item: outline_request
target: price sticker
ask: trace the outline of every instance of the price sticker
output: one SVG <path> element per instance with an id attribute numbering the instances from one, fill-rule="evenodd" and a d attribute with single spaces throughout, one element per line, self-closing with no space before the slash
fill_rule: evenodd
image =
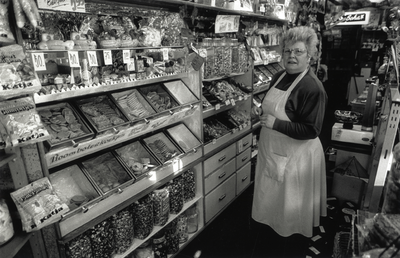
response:
<path id="1" fill-rule="evenodd" d="M 238 129 L 237 128 L 233 128 L 232 131 L 233 135 L 234 134 L 236 133 Z"/>
<path id="2" fill-rule="evenodd" d="M 200 55 L 196 55 L 192 61 L 191 66 L 192 64 L 192 66 L 195 71 L 199 71 L 204 62 L 204 57 L 203 59 Z"/>
<path id="3" fill-rule="evenodd" d="M 127 70 L 130 71 L 135 71 L 135 60 L 131 60 L 127 65 Z"/>
<path id="4" fill-rule="evenodd" d="M 46 71 L 46 66 L 45 62 L 44 53 L 32 53 L 32 59 L 35 71 Z"/>
<path id="5" fill-rule="evenodd" d="M 206 58 L 207 56 L 207 50 L 205 49 L 199 49 L 199 54 L 202 58 Z"/>
<path id="6" fill-rule="evenodd" d="M 161 50 L 164 62 L 165 60 L 169 60 L 168 49 L 166 48 L 162 48 Z"/>
<path id="7" fill-rule="evenodd" d="M 212 144 L 216 144 L 217 140 L 215 139 L 213 139 L 212 142 Z"/>
<path id="8" fill-rule="evenodd" d="M 113 64 L 112 59 L 112 54 L 111 50 L 103 50 L 103 54 L 104 60 L 105 65 L 111 65 Z"/>
<path id="9" fill-rule="evenodd" d="M 242 101 L 243 99 L 243 97 L 241 96 L 239 96 L 239 101 Z"/>
<path id="10" fill-rule="evenodd" d="M 230 100 L 228 98 L 225 102 L 225 106 L 226 104 L 227 106 L 231 104 Z"/>
<path id="11" fill-rule="evenodd" d="M 123 50 L 123 63 L 127 64 L 131 62 L 130 54 L 130 50 Z"/>
<path id="12" fill-rule="evenodd" d="M 240 124 L 239 126 L 239 130 L 243 130 L 243 124 Z"/>
<path id="13" fill-rule="evenodd" d="M 216 1 L 215 0 L 211 0 L 211 6 L 215 6 L 216 5 Z"/>
<path id="14" fill-rule="evenodd" d="M 236 104 L 234 99 L 231 99 L 230 101 L 233 107 L 234 105 L 235 107 L 235 103 Z"/>
<path id="15" fill-rule="evenodd" d="M 243 150 L 243 140 L 242 139 L 238 141 L 240 142 L 238 143 L 239 147 L 239 152 L 241 153 Z"/>
<path id="16" fill-rule="evenodd" d="M 70 67 L 80 67 L 78 51 L 68 51 L 68 55 Z"/>
<path id="17" fill-rule="evenodd" d="M 248 99 L 248 95 L 244 95 L 244 100 L 247 100 Z"/>
<path id="18" fill-rule="evenodd" d="M 215 106 L 215 110 L 219 110 L 221 108 L 220 104 L 216 104 Z"/>
<path id="19" fill-rule="evenodd" d="M 318 227 L 320 228 L 321 233 L 325 233 L 325 230 L 323 226 Z"/>
<path id="20" fill-rule="evenodd" d="M 98 63 L 96 51 L 87 51 L 88 60 L 89 62 L 89 66 L 98 66 Z"/>
<path id="21" fill-rule="evenodd" d="M 264 65 L 268 65 L 268 60 L 264 60 L 263 63 Z"/>

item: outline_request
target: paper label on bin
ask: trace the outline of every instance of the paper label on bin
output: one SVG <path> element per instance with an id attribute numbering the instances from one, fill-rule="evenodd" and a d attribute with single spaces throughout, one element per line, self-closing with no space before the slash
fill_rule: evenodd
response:
<path id="1" fill-rule="evenodd" d="M 111 65 L 113 64 L 112 59 L 112 54 L 111 50 L 103 50 L 104 64 L 107 65 Z"/>
<path id="2" fill-rule="evenodd" d="M 68 53 L 69 63 L 70 67 L 80 67 L 80 65 L 78 51 L 68 51 Z"/>
<path id="3" fill-rule="evenodd" d="M 87 51 L 87 54 L 89 66 L 98 66 L 98 63 L 96 51 Z"/>
<path id="4" fill-rule="evenodd" d="M 46 65 L 44 55 L 44 53 L 32 53 L 32 59 L 35 71 L 46 71 Z"/>

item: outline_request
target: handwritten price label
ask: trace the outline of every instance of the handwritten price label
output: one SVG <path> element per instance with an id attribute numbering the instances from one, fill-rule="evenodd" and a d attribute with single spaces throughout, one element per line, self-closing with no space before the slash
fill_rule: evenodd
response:
<path id="1" fill-rule="evenodd" d="M 112 59 L 112 55 L 111 50 L 103 50 L 104 64 L 107 65 L 111 65 L 113 64 Z"/>
<path id="2" fill-rule="evenodd" d="M 98 66 L 98 63 L 96 51 L 87 51 L 87 55 L 89 63 L 89 66 Z"/>
<path id="3" fill-rule="evenodd" d="M 135 71 L 135 62 L 136 61 L 132 60 L 128 63 L 128 71 Z"/>
<path id="4" fill-rule="evenodd" d="M 164 62 L 165 60 L 169 60 L 168 49 L 167 48 L 163 48 L 161 49 L 163 58 Z"/>
<path id="5" fill-rule="evenodd" d="M 68 54 L 70 67 L 80 67 L 79 56 L 77 51 L 69 51 Z"/>
<path id="6" fill-rule="evenodd" d="M 192 61 L 192 63 L 191 64 L 194 70 L 199 71 L 204 62 L 204 57 L 203 59 L 200 55 L 196 55 Z"/>
<path id="7" fill-rule="evenodd" d="M 32 58 L 35 72 L 36 71 L 46 71 L 46 66 L 45 62 L 44 53 L 32 53 Z"/>
<path id="8" fill-rule="evenodd" d="M 130 54 L 130 50 L 123 50 L 123 63 L 127 64 L 131 62 Z"/>

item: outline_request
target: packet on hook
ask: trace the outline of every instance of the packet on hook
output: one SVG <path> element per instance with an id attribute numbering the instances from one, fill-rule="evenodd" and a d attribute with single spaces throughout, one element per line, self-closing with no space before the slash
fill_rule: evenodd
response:
<path id="1" fill-rule="evenodd" d="M 17 208 L 21 218 L 22 226 L 24 231 L 29 232 L 40 229 L 61 219 L 61 215 L 69 211 L 67 204 L 63 203 L 59 197 L 55 192 L 52 185 L 47 177 L 44 177 L 25 186 L 11 193 L 11 196 Z"/>
<path id="2" fill-rule="evenodd" d="M 8 140 L 11 142 L 12 146 L 21 146 L 43 141 L 51 138 L 44 126 L 37 111 L 32 97 L 25 97 L 17 99 L 0 102 L 0 123 L 2 123 L 6 131 Z"/>

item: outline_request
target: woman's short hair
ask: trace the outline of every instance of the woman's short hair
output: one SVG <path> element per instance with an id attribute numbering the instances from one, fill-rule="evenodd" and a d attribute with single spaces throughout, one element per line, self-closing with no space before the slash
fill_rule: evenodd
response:
<path id="1" fill-rule="evenodd" d="M 283 34 L 281 41 L 282 51 L 286 46 L 287 45 L 291 45 L 299 41 L 304 43 L 307 49 L 307 53 L 309 57 L 315 57 L 317 51 L 318 37 L 314 29 L 310 27 L 304 26 L 297 26 L 299 27 L 295 27 L 291 28 L 285 32 Z"/>

